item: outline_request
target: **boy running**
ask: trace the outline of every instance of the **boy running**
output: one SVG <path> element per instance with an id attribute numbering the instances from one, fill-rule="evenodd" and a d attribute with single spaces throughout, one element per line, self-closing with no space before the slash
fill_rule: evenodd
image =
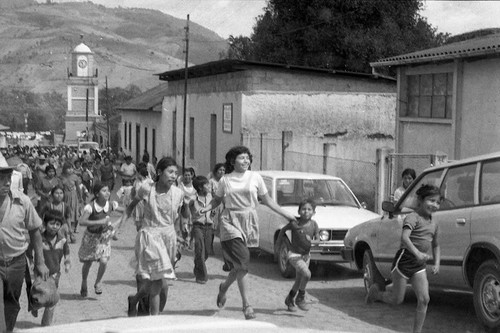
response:
<path id="1" fill-rule="evenodd" d="M 284 240 L 286 231 L 291 229 L 291 248 L 288 254 L 288 261 L 296 269 L 296 278 L 293 286 L 285 300 L 285 304 L 288 306 L 288 311 L 295 312 L 297 306 L 304 311 L 308 311 L 310 307 L 305 300 L 305 289 L 307 284 L 311 277 L 311 273 L 309 269 L 311 243 L 312 239 L 319 240 L 319 229 L 317 223 L 312 218 L 315 213 L 316 203 L 311 199 L 305 199 L 299 205 L 298 212 L 300 216 L 297 221 L 291 221 L 284 227 L 281 230 L 277 240 L 278 246 Z"/>

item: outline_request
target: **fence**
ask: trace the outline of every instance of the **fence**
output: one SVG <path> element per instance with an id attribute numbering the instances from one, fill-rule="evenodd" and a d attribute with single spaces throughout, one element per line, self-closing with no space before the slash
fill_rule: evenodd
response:
<path id="1" fill-rule="evenodd" d="M 262 170 L 284 170 L 308 172 L 326 174 L 342 178 L 348 185 L 361 202 L 365 202 L 368 209 L 374 210 L 375 208 L 377 170 L 375 160 L 375 149 L 365 153 L 363 157 L 359 157 L 359 152 L 363 149 L 357 149 L 348 143 L 334 143 L 327 139 L 321 137 L 307 136 L 292 136 L 284 132 L 282 137 L 271 137 L 263 134 L 257 135 L 243 135 L 242 140 L 243 144 L 249 148 L 253 155 L 252 168 Z"/>

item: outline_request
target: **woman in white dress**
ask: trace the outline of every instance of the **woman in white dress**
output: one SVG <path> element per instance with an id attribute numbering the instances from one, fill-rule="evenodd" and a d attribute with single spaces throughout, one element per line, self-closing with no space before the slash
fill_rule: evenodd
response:
<path id="1" fill-rule="evenodd" d="M 238 146 L 230 149 L 226 155 L 226 174 L 221 178 L 219 186 L 211 203 L 205 208 L 200 210 L 200 213 L 204 213 L 215 208 L 224 200 L 224 208 L 220 220 L 220 237 L 224 260 L 228 263 L 230 271 L 226 281 L 220 284 L 217 299 L 217 306 L 221 309 L 226 303 L 226 293 L 233 282 L 237 281 L 242 300 L 243 312 L 246 319 L 252 319 L 256 317 L 254 311 L 247 298 L 247 277 L 250 254 L 248 247 L 257 247 L 259 239 L 258 218 L 255 208 L 258 204 L 258 198 L 264 204 L 288 220 L 295 220 L 295 216 L 282 209 L 269 195 L 263 180 L 259 174 L 250 170 L 252 156 L 248 148 L 243 146 Z"/>

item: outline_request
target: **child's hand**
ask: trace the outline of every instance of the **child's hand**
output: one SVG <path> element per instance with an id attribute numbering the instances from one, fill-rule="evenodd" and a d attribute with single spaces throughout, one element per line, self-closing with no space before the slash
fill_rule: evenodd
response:
<path id="1" fill-rule="evenodd" d="M 428 261 L 430 258 L 430 256 L 428 254 L 420 252 L 420 253 L 417 258 L 420 262 L 424 262 L 424 263 Z"/>
<path id="2" fill-rule="evenodd" d="M 432 268 L 432 274 L 436 275 L 439 274 L 440 267 L 438 263 L 436 266 L 435 264 Z"/>

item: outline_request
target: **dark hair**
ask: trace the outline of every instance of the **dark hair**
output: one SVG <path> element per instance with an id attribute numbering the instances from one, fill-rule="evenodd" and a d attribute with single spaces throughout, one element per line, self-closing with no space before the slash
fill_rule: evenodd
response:
<path id="1" fill-rule="evenodd" d="M 196 174 L 195 171 L 193 167 L 186 167 L 185 169 L 184 167 L 183 174 L 186 172 L 190 172 L 194 178 L 195 176 L 196 178 Z"/>
<path id="2" fill-rule="evenodd" d="M 63 164 L 62 171 L 64 174 L 68 169 L 73 168 L 74 168 L 73 164 L 68 162 L 66 162 Z"/>
<path id="3" fill-rule="evenodd" d="M 93 187 L 92 192 L 95 198 L 97 197 L 97 195 L 101 190 L 101 189 L 105 187 L 109 187 L 108 184 L 98 181 L 94 183 Z"/>
<path id="4" fill-rule="evenodd" d="M 44 225 L 45 225 L 50 221 L 54 220 L 60 222 L 62 226 L 63 225 L 65 220 L 63 215 L 61 211 L 54 209 L 50 209 L 44 213 L 43 220 Z"/>
<path id="5" fill-rule="evenodd" d="M 53 187 L 50 192 L 51 196 L 55 193 L 55 191 L 59 189 L 63 191 L 63 195 L 65 193 L 63 187 L 59 185 L 57 185 Z"/>
<path id="6" fill-rule="evenodd" d="M 144 154 L 142 158 L 142 162 L 149 163 L 149 155 Z"/>
<path id="7" fill-rule="evenodd" d="M 316 205 L 315 201 L 311 198 L 306 198 L 299 203 L 298 209 L 299 213 L 301 209 L 304 205 L 309 204 L 312 206 L 314 212 Z"/>
<path id="8" fill-rule="evenodd" d="M 213 176 L 215 176 L 215 175 L 221 167 L 224 167 L 225 169 L 225 163 L 217 163 L 214 167 L 212 171 Z"/>
<path id="9" fill-rule="evenodd" d="M 422 185 L 416 192 L 417 198 L 421 201 L 425 200 L 426 197 L 437 195 L 441 196 L 441 194 L 440 190 L 437 186 L 426 184 L 422 184 Z"/>
<path id="10" fill-rule="evenodd" d="M 198 192 L 202 190 L 204 185 L 208 183 L 208 179 L 204 176 L 197 176 L 195 177 L 194 177 L 192 182 L 193 184 L 194 189 Z"/>
<path id="11" fill-rule="evenodd" d="M 156 180 L 154 181 L 158 181 L 160 173 L 161 173 L 166 169 L 171 166 L 173 166 L 177 167 L 177 164 L 174 158 L 170 157 L 163 157 L 157 164 L 156 168 L 157 174 Z"/>
<path id="12" fill-rule="evenodd" d="M 248 154 L 248 155 L 250 159 L 250 163 L 252 163 L 252 155 L 247 147 L 243 146 L 236 146 L 232 148 L 226 153 L 225 159 L 226 159 L 225 165 L 226 173 L 230 173 L 234 171 L 234 162 L 238 155 L 244 154 Z"/>
<path id="13" fill-rule="evenodd" d="M 57 173 L 55 167 L 53 165 L 49 164 L 45 169 L 44 171 L 46 175 L 49 172 L 47 171 L 53 170 L 56 175 Z"/>
<path id="14" fill-rule="evenodd" d="M 407 175 L 411 176 L 414 179 L 416 179 L 416 173 L 414 169 L 410 168 L 405 168 L 407 169 L 404 169 L 401 176 L 402 178 L 406 176 Z"/>
<path id="15" fill-rule="evenodd" d="M 146 163 L 142 162 L 138 164 L 137 169 L 138 174 L 139 174 L 144 177 L 147 177 L 149 173 L 147 167 Z"/>

